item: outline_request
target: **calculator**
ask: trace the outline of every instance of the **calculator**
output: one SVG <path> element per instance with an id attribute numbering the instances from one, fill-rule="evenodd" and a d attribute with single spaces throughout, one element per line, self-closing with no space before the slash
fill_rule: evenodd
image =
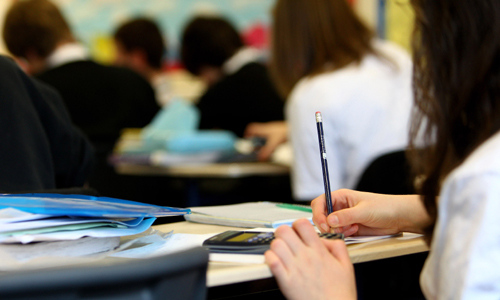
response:
<path id="1" fill-rule="evenodd" d="M 270 244 L 275 237 L 273 232 L 235 231 L 226 231 L 208 239 L 203 242 L 203 246 L 213 253 L 224 253 L 247 254 L 262 254 L 269 249 Z M 321 233 L 323 234 L 318 234 L 320 238 L 333 239 L 344 239 L 344 235 L 339 233 Z"/>

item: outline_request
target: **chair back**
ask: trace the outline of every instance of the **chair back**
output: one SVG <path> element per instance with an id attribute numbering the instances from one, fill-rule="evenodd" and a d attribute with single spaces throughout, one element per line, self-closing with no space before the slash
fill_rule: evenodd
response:
<path id="1" fill-rule="evenodd" d="M 208 262 L 208 253 L 206 249 L 199 247 L 186 251 L 148 259 L 124 259 L 117 262 L 96 265 L 66 267 L 24 271 L 6 272 L 0 273 L 0 299 L 72 299 L 101 300 L 105 299 L 118 300 L 195 299 L 206 299 L 206 274 Z"/>
<path id="2" fill-rule="evenodd" d="M 415 194 L 414 181 L 414 176 L 411 171 L 411 168 L 407 160 L 406 155 L 404 150 L 400 150 L 382 155 L 373 160 L 363 173 L 355 189 L 359 191 L 387 194 Z"/>

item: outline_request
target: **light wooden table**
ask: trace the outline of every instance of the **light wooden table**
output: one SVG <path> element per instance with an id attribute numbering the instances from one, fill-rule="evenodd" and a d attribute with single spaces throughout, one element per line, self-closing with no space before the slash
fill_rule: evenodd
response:
<path id="1" fill-rule="evenodd" d="M 359 263 L 400 256 L 428 251 L 428 248 L 423 239 L 420 237 L 412 239 L 393 238 L 360 244 L 349 245 L 348 248 L 352 263 Z M 216 262 L 210 262 L 208 267 L 207 280 L 207 287 L 213 287 L 243 282 L 263 279 L 273 277 L 266 264 L 251 264 Z M 186 222 L 179 222 L 155 226 L 156 229 L 166 232 L 174 230 L 174 233 L 191 233 L 200 234 L 217 233 L 229 230 L 243 230 L 243 228 L 201 224 Z"/>

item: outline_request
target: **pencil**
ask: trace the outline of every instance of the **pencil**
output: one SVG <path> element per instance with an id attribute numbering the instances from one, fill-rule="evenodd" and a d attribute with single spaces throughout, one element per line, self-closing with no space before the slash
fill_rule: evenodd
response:
<path id="1" fill-rule="evenodd" d="M 323 178 L 327 209 L 329 216 L 333 211 L 331 196 L 330 183 L 328 169 L 325 144 L 324 135 L 321 112 L 317 111 L 315 114 L 317 127 L 320 155 L 322 167 Z"/>

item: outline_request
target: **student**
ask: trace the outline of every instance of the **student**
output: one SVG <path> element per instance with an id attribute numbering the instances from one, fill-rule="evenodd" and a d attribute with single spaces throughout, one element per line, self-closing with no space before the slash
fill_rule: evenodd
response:
<path id="1" fill-rule="evenodd" d="M 69 116 L 60 97 L 56 91 L 41 83 L 31 79 L 10 59 L 0 55 L 0 140 L 0 192 L 22 192 L 60 188 L 71 188 L 83 186 L 90 172 L 93 156 L 93 151 L 89 143 L 84 137 L 72 124 Z"/>
<path id="2" fill-rule="evenodd" d="M 85 48 L 77 42 L 60 10 L 52 2 L 44 0 L 15 1 L 6 13 L 3 35 L 7 48 L 13 55 L 26 61 L 30 72 L 42 81 L 54 87 L 61 95 L 75 125 L 83 131 L 96 149 L 96 168 L 90 179 L 90 184 L 105 196 L 119 197 L 120 185 L 112 167 L 107 162 L 107 157 L 111 152 L 121 130 L 128 127 L 143 127 L 149 123 L 159 109 L 154 96 L 154 92 L 146 80 L 131 70 L 101 65 L 91 60 Z"/>
<path id="3" fill-rule="evenodd" d="M 187 24 L 182 36 L 181 57 L 183 63 L 188 71 L 202 79 L 208 86 L 207 91 L 202 95 L 197 104 L 200 111 L 200 129 L 221 129 L 233 131 L 237 136 L 242 136 L 247 125 L 252 122 L 263 122 L 283 120 L 283 102 L 274 87 L 270 80 L 265 66 L 261 62 L 261 54 L 258 50 L 244 46 L 241 38 L 235 28 L 227 20 L 217 17 L 196 17 Z"/>
<path id="4" fill-rule="evenodd" d="M 114 34 L 114 42 L 116 50 L 116 55 L 115 64 L 121 66 L 127 67 L 135 71 L 148 80 L 155 90 L 156 99 L 161 107 L 165 105 L 173 98 L 170 82 L 163 69 L 164 58 L 167 53 L 166 42 L 158 26 L 153 20 L 146 18 L 137 18 L 128 21 L 119 26 Z"/>
<path id="5" fill-rule="evenodd" d="M 407 143 L 407 133 L 412 100 L 411 87 L 411 59 L 405 51 L 392 43 L 376 39 L 373 33 L 358 19 L 346 0 L 330 1 L 313 0 L 309 1 L 277 1 L 273 11 L 272 57 L 270 69 L 281 94 L 287 98 L 285 110 L 288 128 L 288 136 L 293 150 L 292 177 L 293 194 L 296 200 L 312 199 L 323 191 L 322 177 L 314 112 L 322 111 L 331 183 L 332 188 L 354 188 L 365 168 L 377 157 L 388 152 L 404 149 Z M 246 135 L 261 135 L 276 143 L 286 140 L 286 136 L 278 137 L 287 131 L 282 127 L 273 124 L 278 135 L 263 131 L 267 128 L 261 124 L 257 129 L 253 123 Z M 266 156 L 272 151 L 265 146 Z"/>
<path id="6" fill-rule="evenodd" d="M 416 13 L 416 33 L 414 43 L 414 87 L 416 111 L 412 124 L 410 148 L 416 170 L 424 177 L 420 190 L 423 195 L 393 196 L 341 190 L 333 192 L 334 213 L 326 217 L 324 194 L 312 202 L 314 223 L 323 231 L 334 230 L 349 235 L 374 235 L 395 233 L 403 231 L 425 233 L 430 243 L 430 252 L 419 281 L 427 299 L 500 299 L 500 225 L 498 215 L 500 208 L 499 194 L 500 180 L 500 39 L 500 3 L 496 0 L 471 1 L 467 0 L 413 0 Z M 314 299 L 312 293 L 330 299 L 354 299 L 356 294 L 353 270 L 345 245 L 340 241 L 320 241 L 311 225 L 302 220 L 290 228 L 279 228 L 276 233 L 278 237 L 265 257 L 284 294 L 291 299 Z M 416 152 L 416 140 L 422 132 L 428 148 Z"/>

